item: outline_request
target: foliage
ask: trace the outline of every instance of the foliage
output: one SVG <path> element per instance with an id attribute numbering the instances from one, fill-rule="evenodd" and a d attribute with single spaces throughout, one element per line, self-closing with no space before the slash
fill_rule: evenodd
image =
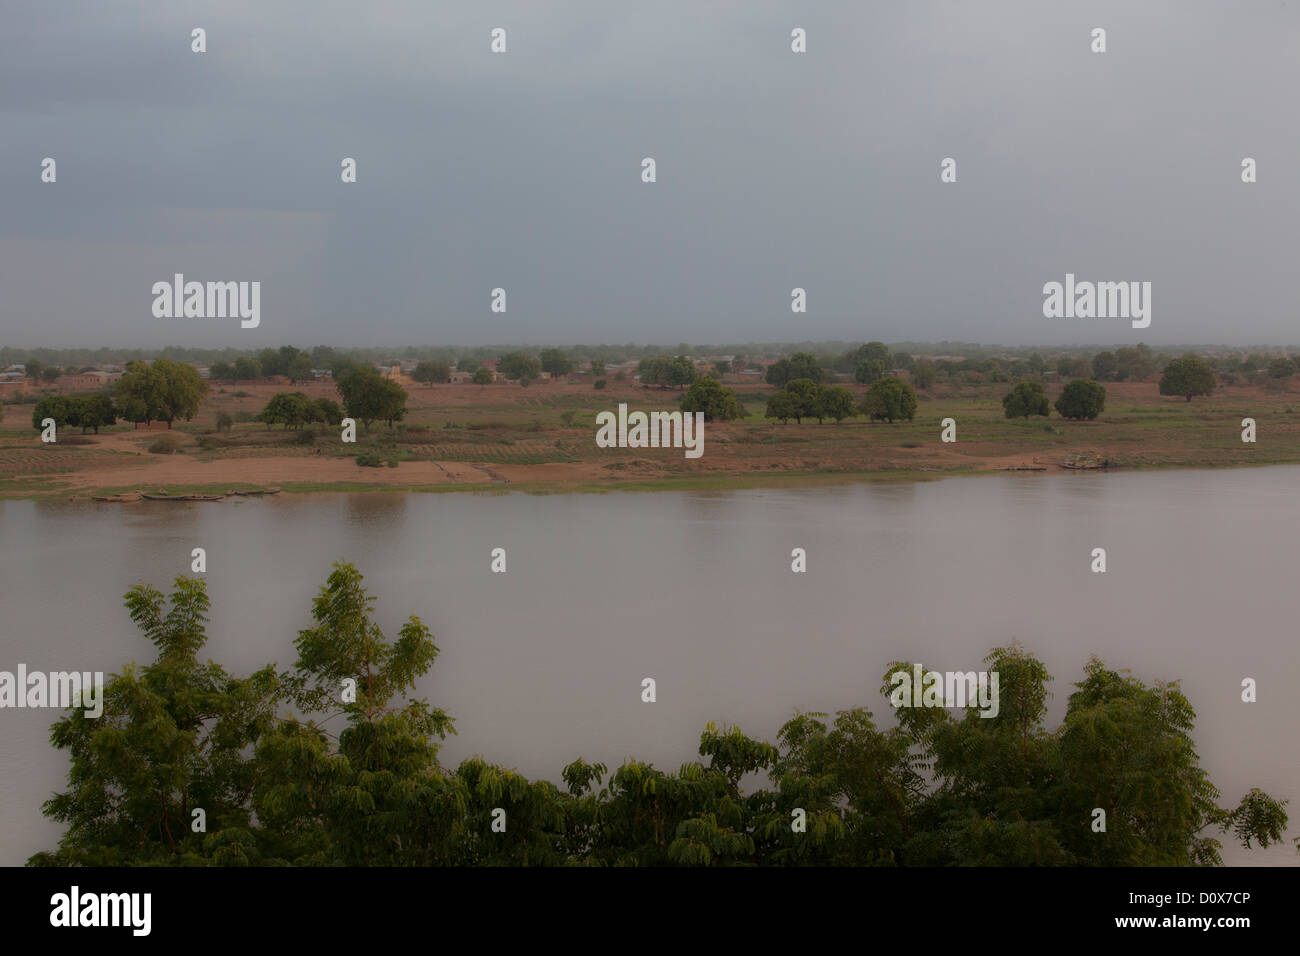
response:
<path id="1" fill-rule="evenodd" d="M 733 390 L 722 386 L 716 379 L 705 376 L 696 380 L 682 398 L 680 405 L 682 411 L 688 413 L 703 412 L 705 421 L 727 421 L 736 420 L 747 416 L 747 412 L 740 404 Z"/>
<path id="2" fill-rule="evenodd" d="M 526 382 L 539 376 L 541 369 L 540 359 L 522 352 L 515 352 L 501 357 L 498 366 L 498 370 L 506 379 Z"/>
<path id="3" fill-rule="evenodd" d="M 1027 419 L 1030 415 L 1048 416 L 1050 412 L 1049 402 L 1041 383 L 1034 381 L 1024 381 L 1017 384 L 1012 391 L 1003 397 L 1002 402 L 1006 418 L 1022 417 Z"/>
<path id="4" fill-rule="evenodd" d="M 472 756 L 451 770 L 439 764 L 440 743 L 455 729 L 449 714 L 412 695 L 439 655 L 432 635 L 414 614 L 387 640 L 374 618 L 374 602 L 355 566 L 338 563 L 313 601 L 310 626 L 298 633 L 293 669 L 264 668 L 243 679 L 202 658 L 209 606 L 203 581 L 177 577 L 170 600 L 145 584 L 126 593 L 130 616 L 157 651 L 146 667 L 128 664 L 107 682 L 99 719 L 73 708 L 52 727 L 51 742 L 71 756 L 67 788 L 44 803 L 43 813 L 66 826 L 56 850 L 34 855 L 28 865 L 322 865 L 1031 866 L 1219 865 L 1221 843 L 1205 831 L 1229 834 L 1246 848 L 1279 843 L 1288 823 L 1285 804 L 1254 788 L 1229 808 L 1201 768 L 1192 738 L 1196 714 L 1176 683 L 1149 685 L 1090 659 L 1057 729 L 1045 725 L 1050 677 L 1042 663 L 1016 644 L 991 651 L 984 666 L 999 677 L 997 709 L 901 706 L 886 727 L 866 708 L 797 714 L 780 728 L 774 745 L 710 723 L 699 738 L 698 757 L 671 773 L 631 758 L 614 770 L 579 758 L 561 769 L 562 788 Z M 923 666 L 895 661 L 882 677 L 881 692 L 888 698 L 898 675 Z M 1093 830 L 1097 808 L 1106 811 L 1105 832 Z M 198 808 L 206 812 L 206 833 L 192 825 Z"/>
<path id="5" fill-rule="evenodd" d="M 411 377 L 415 382 L 431 385 L 436 382 L 443 383 L 450 381 L 450 367 L 445 363 L 425 360 L 418 363 L 412 373 Z"/>
<path id="6" fill-rule="evenodd" d="M 1105 388 L 1096 381 L 1082 379 L 1078 379 L 1066 385 L 1054 406 L 1061 416 L 1068 419 L 1095 419 L 1104 409 L 1106 394 Z"/>
<path id="7" fill-rule="evenodd" d="M 404 417 L 407 393 L 396 381 L 382 375 L 371 366 L 356 366 L 343 373 L 337 382 L 337 388 L 343 400 L 343 405 L 348 416 L 362 422 L 367 430 L 374 420 L 385 420 L 390 427 Z"/>
<path id="8" fill-rule="evenodd" d="M 1190 354 L 1168 363 L 1165 367 L 1159 385 L 1160 394 L 1183 396 L 1188 403 L 1194 396 L 1212 394 L 1216 383 L 1215 370 L 1206 362 L 1196 355 Z"/>
<path id="9" fill-rule="evenodd" d="M 891 423 L 896 420 L 910 421 L 914 418 L 918 403 L 916 394 L 908 384 L 897 378 L 890 377 L 876 381 L 871 387 L 858 408 L 873 421 L 883 420 Z"/>

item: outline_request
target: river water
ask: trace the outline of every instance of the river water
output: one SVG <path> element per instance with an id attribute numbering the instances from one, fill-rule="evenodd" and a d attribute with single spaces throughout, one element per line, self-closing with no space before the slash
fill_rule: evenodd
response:
<path id="1" fill-rule="evenodd" d="M 377 617 L 389 638 L 411 612 L 431 627 L 442 654 L 418 691 L 453 714 L 459 731 L 443 748 L 444 765 L 476 753 L 535 777 L 550 777 L 578 756 L 614 767 L 632 755 L 672 770 L 691 758 L 706 722 L 730 723 L 769 741 L 794 710 L 830 711 L 866 704 L 884 721 L 890 706 L 876 691 L 888 662 L 917 659 L 936 670 L 979 670 L 989 649 L 1016 638 L 1041 658 L 1054 678 L 1050 717 L 1055 726 L 1090 654 L 1148 681 L 1179 678 L 1198 715 L 1196 737 L 1202 762 L 1231 805 L 1252 785 L 1292 802 L 1293 823 L 1285 845 L 1246 853 L 1225 840 L 1226 863 L 1295 866 L 1300 860 L 1288 839 L 1300 833 L 1300 657 L 1296 652 L 1295 562 L 1300 516 L 1300 466 L 1237 470 L 983 476 L 930 482 L 773 491 L 618 493 L 603 495 L 337 494 L 193 503 L 0 502 L 0 669 L 117 671 L 126 660 L 149 661 L 152 648 L 129 621 L 121 596 L 141 580 L 166 591 L 176 574 L 189 574 L 192 548 L 205 548 L 213 607 L 206 654 L 236 673 L 294 661 L 293 638 L 310 623 L 310 602 L 337 559 L 355 562 L 378 600 Z M 14 865 L 57 843 L 59 828 L 39 815 L 40 802 L 65 783 L 66 757 L 47 742 L 54 710 L 0 709 L 0 865 Z M 1241 702 L 1241 681 L 1258 681 L 1258 702 Z M 491 572 L 492 548 L 505 548 L 507 573 Z M 791 573 L 793 548 L 807 551 L 807 573 Z M 1089 570 L 1097 547 L 1106 548 L 1107 573 Z M 640 701 L 645 677 L 656 680 L 657 702 Z"/>

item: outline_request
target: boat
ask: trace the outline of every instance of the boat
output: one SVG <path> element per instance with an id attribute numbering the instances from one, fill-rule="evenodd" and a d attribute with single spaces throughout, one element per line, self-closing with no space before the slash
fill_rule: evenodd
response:
<path id="1" fill-rule="evenodd" d="M 1012 471 L 1046 471 L 1048 467 L 1035 465 L 1033 466 L 1010 466 L 1005 470 Z"/>
<path id="2" fill-rule="evenodd" d="M 228 490 L 227 496 L 237 496 L 241 497 L 254 496 L 266 496 L 279 494 L 282 490 L 278 487 L 271 487 L 273 488 L 263 490 L 255 489 Z"/>
<path id="3" fill-rule="evenodd" d="M 1118 466 L 1114 460 L 1094 455 L 1070 455 L 1061 463 L 1061 467 L 1073 470 L 1083 470 L 1106 469 Z"/>
<path id="4" fill-rule="evenodd" d="M 154 494 L 144 493 L 143 497 L 148 500 L 159 501 L 215 501 L 224 499 L 226 495 L 185 494 L 171 495 L 164 493 Z"/>
<path id="5" fill-rule="evenodd" d="M 140 501 L 142 497 L 142 493 L 138 491 L 105 496 L 92 496 L 92 500 L 100 502 L 131 503 Z"/>

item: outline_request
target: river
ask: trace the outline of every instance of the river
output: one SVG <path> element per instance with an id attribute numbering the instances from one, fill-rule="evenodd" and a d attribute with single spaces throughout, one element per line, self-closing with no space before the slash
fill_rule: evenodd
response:
<path id="1" fill-rule="evenodd" d="M 118 671 L 125 660 L 148 661 L 153 649 L 127 618 L 122 593 L 141 580 L 167 591 L 174 576 L 189 573 L 192 548 L 206 549 L 212 610 L 206 654 L 237 673 L 294 661 L 293 638 L 310 623 L 310 602 L 337 559 L 355 562 L 378 600 L 377 618 L 390 638 L 412 611 L 431 628 L 442 653 L 418 692 L 453 714 L 458 732 L 443 748 L 444 765 L 476 753 L 532 776 L 557 779 L 561 767 L 578 756 L 615 766 L 632 755 L 672 770 L 691 758 L 706 722 L 730 723 L 769 741 L 795 709 L 830 711 L 866 704 L 884 721 L 890 707 L 876 691 L 888 662 L 910 658 L 938 670 L 979 670 L 988 650 L 1016 638 L 1042 659 L 1053 677 L 1050 718 L 1054 727 L 1090 653 L 1145 680 L 1179 679 L 1198 714 L 1196 737 L 1201 760 L 1231 806 L 1253 785 L 1292 803 L 1293 822 L 1285 845 L 1247 852 L 1224 840 L 1228 864 L 1297 865 L 1291 838 L 1300 833 L 1300 675 L 1293 596 L 1300 503 L 1300 466 L 1238 470 L 988 476 L 800 490 L 630 493 L 598 495 L 333 494 L 191 503 L 100 504 L 58 500 L 0 502 L 0 669 Z M 65 784 L 66 757 L 47 742 L 54 710 L 0 709 L 0 864 L 15 865 L 58 842 L 59 828 L 39 815 L 40 802 Z M 641 680 L 656 679 L 657 702 L 641 703 Z M 1241 702 L 1241 681 L 1258 681 L 1258 702 Z M 791 573 L 793 548 L 806 549 L 807 573 Z M 505 548 L 507 573 L 491 572 L 492 548 Z M 1107 572 L 1089 570 L 1097 547 L 1106 548 Z"/>

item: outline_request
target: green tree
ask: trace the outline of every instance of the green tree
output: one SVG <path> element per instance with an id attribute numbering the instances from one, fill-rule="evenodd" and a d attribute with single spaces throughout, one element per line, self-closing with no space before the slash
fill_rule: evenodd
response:
<path id="1" fill-rule="evenodd" d="M 229 864 L 244 865 L 261 862 L 248 797 L 258 777 L 246 754 L 275 723 L 279 683 L 273 668 L 267 667 L 245 678 L 236 678 L 211 661 L 201 663 L 198 656 L 206 642 L 209 602 L 203 581 L 178 576 L 170 601 L 150 586 L 138 585 L 127 592 L 126 605 L 133 621 L 158 650 L 154 662 L 142 668 L 130 663 L 107 681 L 102 691 L 102 715 L 90 717 L 84 708 L 74 708 L 52 727 L 51 742 L 70 756 L 68 788 L 44 803 L 43 814 L 67 827 L 55 852 L 35 854 L 30 864 L 92 866 Z M 192 828 L 194 808 L 205 812 L 207 833 L 196 833 Z"/>
<path id="2" fill-rule="evenodd" d="M 472 383 L 479 384 L 481 388 L 487 384 L 491 384 L 495 379 L 492 370 L 484 366 L 480 366 L 474 372 L 471 379 Z"/>
<path id="3" fill-rule="evenodd" d="M 450 381 L 450 370 L 446 363 L 430 361 L 421 361 L 416 366 L 411 376 L 414 381 L 431 386 L 434 382 L 443 383 Z"/>
<path id="4" fill-rule="evenodd" d="M 57 428 L 61 429 L 70 424 L 75 413 L 73 401 L 69 396 L 59 395 L 48 395 L 37 401 L 33 409 L 32 416 L 33 427 L 39 431 L 43 429 L 43 423 L 45 419 L 53 419 Z"/>
<path id="5" fill-rule="evenodd" d="M 476 359 L 472 357 L 462 357 L 457 364 L 457 370 L 463 372 L 470 373 L 471 375 L 481 367 L 481 363 Z"/>
<path id="6" fill-rule="evenodd" d="M 498 366 L 498 370 L 506 379 L 526 382 L 537 378 L 541 370 L 541 363 L 536 357 L 520 352 L 516 352 L 501 357 Z"/>
<path id="7" fill-rule="evenodd" d="M 1066 385 L 1054 406 L 1061 416 L 1068 419 L 1095 419 L 1104 410 L 1106 394 L 1105 387 L 1093 380 L 1077 379 Z"/>
<path id="8" fill-rule="evenodd" d="M 900 379 L 890 377 L 881 379 L 872 384 L 859 407 L 862 412 L 874 421 L 884 420 L 891 423 L 896 420 L 904 420 L 909 421 L 913 419 L 918 405 L 917 397 L 911 387 Z"/>
<path id="9" fill-rule="evenodd" d="M 116 424 L 118 415 L 111 396 L 103 394 L 77 396 L 71 399 L 71 413 L 68 420 L 69 424 L 81 427 L 83 434 L 91 428 L 98 435 L 100 426 L 112 426 Z"/>
<path id="10" fill-rule="evenodd" d="M 723 376 L 732 372 L 731 360 L 717 360 L 714 364 L 714 369 L 716 376 L 720 381 Z"/>
<path id="11" fill-rule="evenodd" d="M 280 423 L 284 425 L 286 430 L 291 427 L 299 429 L 315 419 L 316 408 L 310 399 L 302 392 L 286 393 L 282 392 L 273 395 L 258 417 L 258 420 L 263 422 L 269 427 L 273 424 Z"/>
<path id="12" fill-rule="evenodd" d="M 817 417 L 821 421 L 820 410 L 821 386 L 812 380 L 804 378 L 791 381 L 782 389 L 789 399 L 792 417 L 800 424 L 803 417 Z"/>
<path id="13" fill-rule="evenodd" d="M 39 382 L 41 375 L 45 365 L 37 359 L 28 359 L 24 365 L 24 370 L 26 377 L 34 382 Z"/>
<path id="14" fill-rule="evenodd" d="M 220 381 L 232 381 L 236 379 L 235 366 L 228 362 L 222 361 L 218 361 L 211 364 L 209 368 L 210 379 Z"/>
<path id="15" fill-rule="evenodd" d="M 331 426 L 339 425 L 344 417 L 342 408 L 332 399 L 321 397 L 312 402 L 313 410 L 310 420 L 324 423 Z"/>
<path id="16" fill-rule="evenodd" d="M 911 381 L 919 388 L 927 390 L 933 386 L 936 376 L 936 367 L 930 360 L 921 360 L 916 363 L 911 373 Z"/>
<path id="17" fill-rule="evenodd" d="M 845 418 L 854 416 L 858 413 L 854 403 L 854 395 L 849 389 L 842 386 L 823 386 L 818 396 L 819 405 L 818 414 L 819 421 L 824 418 L 832 418 L 837 424 Z"/>
<path id="18" fill-rule="evenodd" d="M 796 408 L 788 393 L 782 391 L 769 396 L 766 404 L 765 417 L 779 419 L 783 425 L 791 418 L 795 417 Z"/>
<path id="19" fill-rule="evenodd" d="M 1015 386 L 1012 391 L 1003 397 L 1002 402 L 1006 418 L 1022 417 L 1026 419 L 1032 415 L 1046 416 L 1050 414 L 1049 402 L 1041 383 L 1036 381 L 1022 381 Z"/>
<path id="20" fill-rule="evenodd" d="M 1295 373 L 1296 369 L 1295 361 L 1287 357 L 1281 357 L 1271 361 L 1268 366 L 1268 373 L 1270 377 L 1279 380 L 1286 379 Z"/>
<path id="21" fill-rule="evenodd" d="M 1109 351 L 1103 351 L 1094 355 L 1091 359 L 1093 374 L 1096 380 L 1103 381 L 1115 380 L 1118 370 L 1118 365 L 1115 354 Z"/>
<path id="22" fill-rule="evenodd" d="M 870 384 L 884 377 L 887 371 L 886 364 L 877 358 L 859 362 L 854 371 L 854 379 L 859 383 Z"/>
<path id="23" fill-rule="evenodd" d="M 540 356 L 541 369 L 551 374 L 555 378 L 567 375 L 574 370 L 574 364 L 559 348 L 542 349 Z"/>
<path id="24" fill-rule="evenodd" d="M 1136 348 L 1120 348 L 1115 351 L 1115 376 L 1117 381 L 1140 381 L 1148 377 L 1155 371 L 1156 367 L 1150 348 L 1141 342 Z"/>
<path id="25" fill-rule="evenodd" d="M 292 383 L 300 383 L 312 381 L 314 367 L 310 356 L 306 353 L 298 352 L 288 363 L 284 373 Z"/>
<path id="26" fill-rule="evenodd" d="M 241 356 L 236 359 L 233 366 L 233 379 L 239 381 L 254 381 L 263 377 L 263 369 L 261 364 L 257 359 Z"/>
<path id="27" fill-rule="evenodd" d="M 722 386 L 716 379 L 705 376 L 696 380 L 682 398 L 680 405 L 682 411 L 687 413 L 704 412 L 705 421 L 729 421 L 746 417 L 747 413 L 737 399 L 733 390 Z"/>
<path id="28" fill-rule="evenodd" d="M 208 384 L 202 380 L 194 366 L 164 358 L 154 359 L 151 370 L 152 374 L 147 381 L 152 388 L 157 419 L 167 422 L 169 429 L 177 417 L 190 422 L 197 413 L 202 398 L 209 390 Z"/>
<path id="29" fill-rule="evenodd" d="M 1183 396 L 1188 403 L 1196 395 L 1211 395 L 1216 385 L 1216 378 L 1213 368 L 1198 356 L 1190 354 L 1168 363 L 1165 367 L 1159 386 L 1160 394 Z"/>
<path id="30" fill-rule="evenodd" d="M 347 416 L 362 422 L 366 429 L 376 420 L 387 421 L 390 427 L 404 416 L 407 393 L 397 382 L 382 375 L 373 367 L 357 365 L 346 371 L 336 384 Z"/>

